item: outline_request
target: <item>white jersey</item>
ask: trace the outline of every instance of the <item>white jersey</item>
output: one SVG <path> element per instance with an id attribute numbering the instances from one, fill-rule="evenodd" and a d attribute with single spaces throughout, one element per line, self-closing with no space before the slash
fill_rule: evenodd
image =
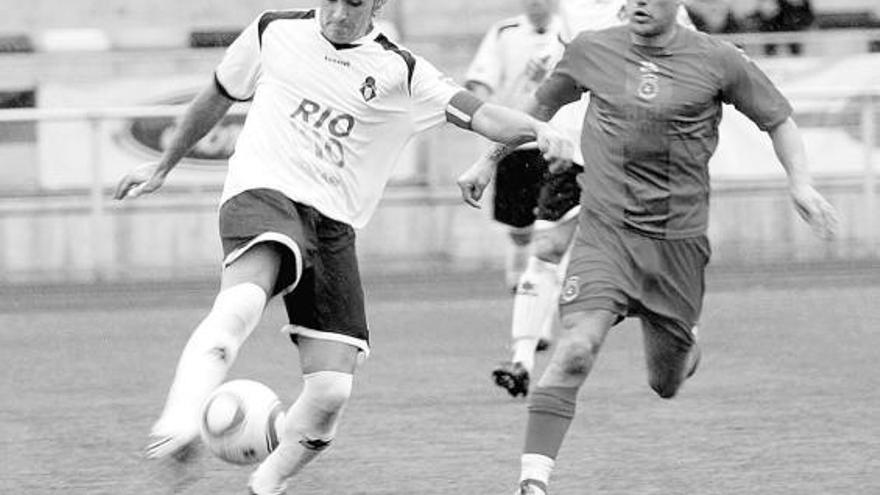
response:
<path id="1" fill-rule="evenodd" d="M 257 18 L 228 49 L 215 74 L 218 89 L 229 97 L 238 100 L 253 100 L 229 166 L 221 201 L 247 190 L 261 188 L 278 190 L 294 201 L 314 207 L 324 215 L 357 228 L 363 227 L 374 212 L 402 149 L 414 134 L 447 122 L 447 108 L 453 96 L 463 90 L 425 60 L 401 49 L 376 30 L 348 45 L 334 45 L 321 34 L 317 11 L 291 11 L 266 12 Z"/>
<path id="2" fill-rule="evenodd" d="M 549 71 L 555 61 L 550 59 L 561 47 L 562 24 L 558 16 L 553 16 L 547 28 L 539 32 L 524 14 L 494 23 L 484 37 L 466 73 L 466 80 L 484 85 L 492 91 L 492 100 L 503 105 L 516 107 L 524 97 L 534 91 L 541 81 L 540 77 L 536 81 L 526 69 L 530 61 L 535 60 L 543 63 L 545 71 Z"/>

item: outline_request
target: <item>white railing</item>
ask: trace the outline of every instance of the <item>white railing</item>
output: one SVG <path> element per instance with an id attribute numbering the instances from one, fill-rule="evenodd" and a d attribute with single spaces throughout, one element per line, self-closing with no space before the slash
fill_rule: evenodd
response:
<path id="1" fill-rule="evenodd" d="M 180 117 L 186 109 L 184 105 L 158 105 L 154 106 L 128 106 L 101 108 L 13 109 L 0 110 L 0 123 L 17 123 L 86 122 L 89 128 L 91 176 L 88 196 L 93 214 L 100 217 L 108 207 L 107 178 L 99 140 L 103 126 L 109 121 L 142 118 Z M 876 119 L 880 111 L 880 87 L 873 90 L 835 87 L 831 88 L 812 88 L 808 91 L 798 91 L 786 92 L 792 100 L 837 100 L 856 96 L 864 102 L 860 107 L 860 139 L 863 150 L 862 177 L 843 176 L 831 181 L 839 184 L 850 183 L 855 179 L 861 183 L 866 211 L 873 212 L 877 209 L 876 193 L 878 182 L 875 166 L 878 129 Z M 417 202 L 444 203 L 458 200 L 458 194 L 450 184 L 437 184 L 429 170 L 438 163 L 423 163 L 416 168 L 425 174 L 419 182 L 425 187 L 393 188 L 386 200 L 390 202 Z M 720 191 L 731 191 L 753 188 L 774 183 L 763 181 L 721 180 L 715 185 Z M 189 202 L 212 204 L 209 200 L 204 200 L 178 198 L 151 203 L 151 208 L 171 208 Z M 0 199 L 0 214 L 16 212 L 20 214 L 29 211 L 27 206 Z M 61 200 L 70 205 L 75 204 L 78 194 L 59 194 L 50 190 L 38 191 L 46 196 L 67 197 Z M 231 115 L 244 115 L 246 111 L 245 107 L 236 106 L 230 111 Z M 11 192 L 0 189 L 0 198 L 14 196 Z M 420 159 L 429 159 L 432 153 L 418 153 Z M 38 211 L 41 206 L 30 206 Z M 196 187 L 185 190 L 204 189 Z M 25 196 L 35 196 L 31 193 Z"/>
<path id="2" fill-rule="evenodd" d="M 108 122 L 138 118 L 179 117 L 184 110 L 182 106 L 156 106 L 152 107 L 124 107 L 93 109 L 21 109 L 0 111 L 0 124 L 31 122 L 42 123 L 87 122 L 91 152 L 88 158 L 90 163 L 88 186 L 72 190 L 54 190 L 37 187 L 20 191 L 0 190 L 0 218 L 37 218 L 59 214 L 74 214 L 84 219 L 88 217 L 93 239 L 91 248 L 94 252 L 94 271 L 100 279 L 104 270 L 113 274 L 112 248 L 106 245 L 112 233 L 109 217 L 121 215 L 136 215 L 147 212 L 209 211 L 217 207 L 219 185 L 193 186 L 176 186 L 172 183 L 168 184 L 161 195 L 148 201 L 122 204 L 111 200 L 112 191 L 104 161 L 101 137 Z M 863 166 L 860 171 L 834 175 L 823 174 L 819 186 L 846 195 L 848 203 L 859 198 L 858 245 L 867 247 L 858 251 L 873 256 L 880 255 L 878 248 L 878 216 L 876 158 L 878 128 L 876 118 L 880 110 L 880 90 L 856 93 L 865 104 L 860 105 L 859 139 L 861 143 Z M 427 139 L 424 145 L 429 149 L 415 156 L 427 162 L 416 168 L 427 173 L 419 185 L 390 187 L 383 204 L 414 206 L 419 205 L 456 206 L 442 210 L 440 218 L 445 218 L 437 243 L 445 245 L 460 234 L 451 231 L 451 217 L 466 209 L 459 207 L 459 194 L 449 174 L 438 174 L 431 169 L 448 166 L 440 145 L 432 147 L 432 139 Z M 775 195 L 784 188 L 784 182 L 777 179 L 723 180 L 714 183 L 716 200 L 757 193 Z M 836 87 L 832 90 L 789 93 L 793 100 L 853 98 L 853 92 Z"/>

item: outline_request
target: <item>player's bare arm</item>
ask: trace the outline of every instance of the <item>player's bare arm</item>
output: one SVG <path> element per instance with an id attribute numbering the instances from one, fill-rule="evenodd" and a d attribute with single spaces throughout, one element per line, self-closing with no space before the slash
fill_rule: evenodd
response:
<path id="1" fill-rule="evenodd" d="M 489 99 L 493 95 L 493 91 L 491 87 L 481 82 L 477 81 L 467 81 L 465 84 L 465 88 L 479 98 L 484 101 Z"/>
<path id="2" fill-rule="evenodd" d="M 169 144 L 158 161 L 145 163 L 135 168 L 120 180 L 113 197 L 118 200 L 137 197 L 143 194 L 151 193 L 160 188 L 166 177 L 192 147 L 201 139 L 224 117 L 234 102 L 222 93 L 216 82 L 210 82 L 195 98 L 190 104 L 174 132 Z"/>
<path id="3" fill-rule="evenodd" d="M 526 141 L 496 141 L 470 168 L 460 175 L 457 182 L 461 190 L 463 200 L 469 205 L 478 208 L 483 192 L 494 176 L 497 165 L 504 157 Z M 547 123 L 563 105 L 578 99 L 580 92 L 569 77 L 550 77 L 537 92 L 527 97 L 519 108 L 522 112 L 555 132 Z M 549 157 L 539 140 L 538 147 L 545 152 L 545 157 L 550 163 L 550 171 L 556 173 L 571 166 L 571 154 L 562 159 L 556 159 L 551 154 Z M 566 140 L 570 153 L 572 153 L 574 144 Z"/>
<path id="4" fill-rule="evenodd" d="M 768 132 L 773 144 L 777 156 L 788 176 L 789 192 L 796 209 L 803 219 L 809 223 L 818 236 L 827 239 L 833 238 L 836 233 L 838 223 L 836 211 L 833 207 L 813 186 L 807 163 L 807 157 L 801 133 L 797 125 L 792 119 L 788 118 Z"/>
<path id="5" fill-rule="evenodd" d="M 481 158 L 458 178 L 458 184 L 461 190 L 463 200 L 469 205 L 478 208 L 483 193 L 494 175 L 497 164 L 505 155 L 522 144 L 534 141 L 554 169 L 561 169 L 570 165 L 574 150 L 570 139 L 545 122 L 554 114 L 537 109 L 542 106 L 535 101 L 535 109 L 527 108 L 525 113 L 497 105 L 485 104 L 473 115 L 472 129 L 485 137 L 496 142 Z"/>

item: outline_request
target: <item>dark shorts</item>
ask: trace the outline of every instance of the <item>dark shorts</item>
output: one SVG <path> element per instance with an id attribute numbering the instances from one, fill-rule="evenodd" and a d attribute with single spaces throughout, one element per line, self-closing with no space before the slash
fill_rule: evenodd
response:
<path id="1" fill-rule="evenodd" d="M 623 227 L 613 227 L 592 213 L 583 210 L 580 216 L 579 227 L 565 281 L 560 296 L 560 307 L 562 314 L 590 310 L 608 310 L 621 317 L 638 316 L 673 333 L 688 342 L 692 341 L 691 329 L 697 324 L 701 311 L 704 292 L 704 273 L 710 257 L 710 246 L 706 236 L 684 239 L 659 239 L 648 237 Z"/>
<path id="2" fill-rule="evenodd" d="M 584 169 L 577 165 L 562 173 L 553 174 L 548 171 L 548 165 L 538 149 L 515 150 L 499 162 L 496 172 L 493 205 L 493 214 L 496 221 L 515 228 L 524 228 L 532 225 L 537 219 L 555 222 L 563 218 L 569 211 L 578 206 L 580 197 L 580 188 L 575 177 Z"/>
<path id="3" fill-rule="evenodd" d="M 326 217 L 314 208 L 294 202 L 279 192 L 268 189 L 257 189 L 243 192 L 227 200 L 220 208 L 220 232 L 224 254 L 224 265 L 228 266 L 254 245 L 265 242 L 272 242 L 284 247 L 282 261 L 273 295 L 282 294 L 290 323 L 288 330 L 294 340 L 299 335 L 347 343 L 369 353 L 369 334 L 366 322 L 363 294 L 355 248 L 355 232 L 351 226 Z"/>

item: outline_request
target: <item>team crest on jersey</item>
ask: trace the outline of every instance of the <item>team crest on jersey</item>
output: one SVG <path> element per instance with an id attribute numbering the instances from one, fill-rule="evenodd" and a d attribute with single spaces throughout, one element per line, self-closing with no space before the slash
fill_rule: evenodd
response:
<path id="1" fill-rule="evenodd" d="M 368 76 L 360 87 L 360 91 L 365 101 L 368 102 L 375 98 L 377 95 L 376 81 L 372 76 Z"/>
<path id="2" fill-rule="evenodd" d="M 638 97 L 644 100 L 650 101 L 656 98 L 659 93 L 660 89 L 658 73 L 659 73 L 659 69 L 656 64 L 647 61 L 643 61 L 639 69 L 641 75 L 641 79 L 637 91 Z"/>
<path id="3" fill-rule="evenodd" d="M 565 281 L 560 294 L 560 301 L 563 303 L 569 303 L 575 300 L 579 296 L 580 290 L 580 280 L 578 276 L 571 276 Z"/>

